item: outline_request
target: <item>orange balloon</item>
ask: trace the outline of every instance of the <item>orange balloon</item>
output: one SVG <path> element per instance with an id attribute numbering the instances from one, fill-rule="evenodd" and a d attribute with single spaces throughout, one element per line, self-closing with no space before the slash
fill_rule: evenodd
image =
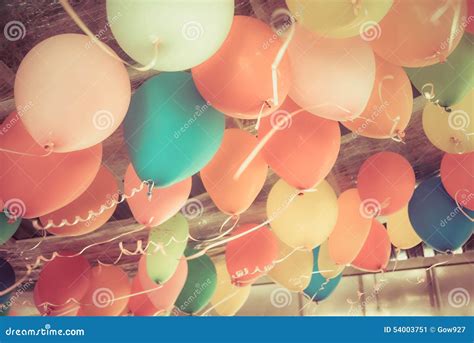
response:
<path id="1" fill-rule="evenodd" d="M 353 188 L 346 191 L 341 194 L 338 199 L 338 205 L 339 211 L 336 225 L 329 237 L 328 246 L 330 256 L 335 263 L 340 264 L 349 264 L 357 257 L 369 234 L 372 221 L 370 218 L 362 215 L 360 210 L 361 200 L 357 189 Z"/>
<path id="2" fill-rule="evenodd" d="M 192 73 L 194 81 L 199 92 L 213 107 L 229 116 L 245 119 L 257 118 L 263 106 L 263 116 L 268 115 L 275 110 L 277 106 L 270 107 L 268 101 L 273 98 L 272 65 L 282 44 L 280 39 L 269 26 L 258 19 L 246 16 L 235 16 L 230 32 L 219 50 L 211 57 L 203 63 L 193 68 Z M 291 75 L 288 57 L 285 52 L 277 70 L 278 82 L 278 93 L 279 103 L 280 105 L 289 92 Z"/>
<path id="3" fill-rule="evenodd" d="M 191 191 L 192 183 L 192 178 L 190 177 L 171 186 L 163 188 L 154 187 L 152 190 L 152 196 L 150 200 L 147 193 L 149 188 L 146 186 L 132 197 L 127 199 L 127 201 L 134 217 L 137 222 L 148 227 L 153 227 L 161 224 L 169 219 L 179 211 L 186 202 Z M 133 189 L 139 189 L 142 182 L 137 175 L 132 165 L 133 164 L 129 164 L 125 176 L 124 186 L 125 194 L 130 195 L 133 193 Z"/>
<path id="4" fill-rule="evenodd" d="M 127 306 L 128 300 L 127 296 L 131 293 L 131 286 L 128 279 L 128 275 L 119 267 L 115 266 L 106 266 L 100 265 L 91 269 L 89 273 L 90 284 L 88 289 L 81 301 L 81 307 L 78 313 L 79 316 L 117 316 L 121 314 Z"/>
<path id="5" fill-rule="evenodd" d="M 161 285 L 159 285 L 152 280 L 148 275 L 146 265 L 146 257 L 145 255 L 139 260 L 138 273 L 140 283 L 145 291 L 150 291 L 147 293 L 146 294 L 150 301 L 157 310 L 170 310 L 173 306 L 181 291 L 185 283 L 188 272 L 188 265 L 185 258 L 181 258 L 176 270 L 172 277 L 167 281 Z"/>
<path id="6" fill-rule="evenodd" d="M 268 170 L 268 167 L 261 154 L 258 154 L 236 181 L 233 176 L 237 171 L 242 163 L 254 148 L 257 143 L 257 138 L 249 133 L 239 129 L 226 129 L 223 138 L 220 148 L 209 163 L 202 169 L 200 174 L 205 188 L 215 204 L 222 212 L 233 215 L 241 214 L 249 208 L 264 185 Z"/>
<path id="7" fill-rule="evenodd" d="M 375 154 L 368 158 L 362 165 L 358 173 L 357 186 L 362 203 L 361 206 L 361 214 L 369 218 L 379 214 L 384 215 L 388 215 L 396 212 L 404 207 L 408 202 L 413 194 L 415 187 L 415 175 L 412 167 L 408 161 L 402 156 L 396 153 L 386 151 Z"/>
<path id="8" fill-rule="evenodd" d="M 451 197 L 456 200 L 460 206 L 467 208 L 470 210 L 474 210 L 474 152 L 463 154 L 453 154 L 445 153 L 441 162 L 440 173 L 442 184 Z"/>
<path id="9" fill-rule="evenodd" d="M 466 2 L 458 0 L 432 0 L 428 1 L 408 0 L 394 0 L 393 5 L 384 18 L 372 29 L 377 33 L 371 41 L 374 51 L 380 56 L 392 64 L 408 67 L 421 67 L 435 64 L 441 62 L 455 49 L 463 34 L 464 29 L 462 21 L 466 16 L 467 12 Z"/>
<path id="10" fill-rule="evenodd" d="M 318 117 L 306 111 L 291 115 L 291 113 L 301 109 L 288 96 L 282 106 L 269 116 L 262 119 L 258 133 L 259 139 L 263 139 L 272 128 L 276 128 L 275 134 L 268 140 L 263 149 L 263 156 L 275 173 L 295 188 L 304 190 L 312 188 L 327 176 L 334 165 L 340 149 L 340 130 L 337 122 Z"/>
<path id="11" fill-rule="evenodd" d="M 49 304 L 41 299 L 39 293 L 39 283 L 37 282 L 34 288 L 33 293 L 33 299 L 35 306 L 40 314 L 40 315 L 45 316 L 76 316 L 81 306 L 75 302 L 70 302 L 64 305 L 56 306 Z"/>
<path id="12" fill-rule="evenodd" d="M 100 167 L 102 156 L 102 145 L 100 144 L 84 150 L 68 153 L 52 153 L 48 156 L 44 156 L 48 152 L 37 144 L 25 129 L 18 114 L 14 113 L 7 117 L 0 128 L 0 149 L 7 149 L 35 156 L 28 156 L 0 151 L 0 165 L 2 169 L 0 176 L 0 196 L 9 210 L 16 213 L 18 217 L 35 218 L 56 210 L 71 202 L 86 190 L 94 179 Z"/>
<path id="13" fill-rule="evenodd" d="M 379 221 L 374 218 L 372 221 L 370 232 L 361 250 L 352 263 L 355 268 L 366 271 L 375 272 L 385 269 L 389 261 L 391 250 L 391 245 L 388 234 L 384 226 Z"/>
<path id="14" fill-rule="evenodd" d="M 406 73 L 402 67 L 391 64 L 376 56 L 376 70 L 374 87 L 366 107 L 360 116 L 351 121 L 351 120 L 340 122 L 346 127 L 359 135 L 372 138 L 390 138 L 398 135 L 402 137 L 411 117 L 413 105 L 413 96 L 411 84 Z"/>
<path id="15" fill-rule="evenodd" d="M 278 256 L 279 243 L 277 238 L 273 232 L 266 226 L 265 226 L 232 241 L 227 244 L 225 254 L 227 269 L 231 277 L 233 284 L 240 286 L 245 286 L 254 282 L 259 277 L 263 275 L 272 268 Z M 239 227 L 233 231 L 232 236 L 235 236 L 244 233 L 258 225 L 256 224 L 246 224 Z"/>
<path id="16" fill-rule="evenodd" d="M 138 275 L 132 279 L 131 293 L 132 295 L 129 300 L 128 306 L 131 312 L 136 316 L 152 316 L 161 310 L 155 307 L 146 294 L 147 293 L 139 294 L 145 290 L 140 283 Z"/>
<path id="17" fill-rule="evenodd" d="M 47 231 L 60 236 L 76 236 L 85 234 L 94 231 L 106 223 L 115 211 L 116 206 L 115 201 L 118 200 L 118 187 L 117 182 L 113 174 L 109 171 L 107 167 L 102 166 L 96 176 L 94 180 L 87 190 L 71 203 L 60 209 L 39 218 L 41 222 L 44 226 L 51 220 L 54 224 L 58 224 L 65 219 L 72 223 L 77 215 L 82 218 L 87 218 L 89 211 L 98 212 L 103 205 L 111 208 L 106 209 L 102 214 L 93 216 L 91 219 L 74 225 L 61 227 L 53 227 Z"/>

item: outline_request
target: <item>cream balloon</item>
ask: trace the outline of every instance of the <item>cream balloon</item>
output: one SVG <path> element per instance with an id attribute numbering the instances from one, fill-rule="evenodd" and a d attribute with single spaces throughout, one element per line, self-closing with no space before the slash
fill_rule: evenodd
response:
<path id="1" fill-rule="evenodd" d="M 268 196 L 267 203 L 267 217 L 273 219 L 270 224 L 274 232 L 281 241 L 293 248 L 301 248 L 312 249 L 319 245 L 327 239 L 334 228 L 337 220 L 338 212 L 337 196 L 328 182 L 324 180 L 311 190 L 306 192 L 301 192 L 288 184 L 283 179 L 279 179 L 273 186 Z"/>
<path id="2" fill-rule="evenodd" d="M 217 51 L 228 35 L 234 17 L 234 0 L 211 0 L 189 1 L 161 0 L 107 0 L 106 7 L 108 20 L 113 34 L 122 49 L 136 61 L 143 65 L 149 65 L 155 61 L 153 69 L 164 71 L 180 71 L 189 69 L 205 61 Z"/>
<path id="3" fill-rule="evenodd" d="M 432 103 L 428 103 L 424 109 L 422 120 L 424 132 L 433 145 L 439 149 L 449 153 L 468 153 L 474 151 L 474 90 L 470 90 L 472 91 L 466 95 L 462 101 L 455 105 L 451 106 L 449 112 L 438 106 Z"/>
<path id="4" fill-rule="evenodd" d="M 241 308 L 248 298 L 251 289 L 251 285 L 240 287 L 233 285 L 231 278 L 227 270 L 225 259 L 221 259 L 217 260 L 214 260 L 217 276 L 217 286 L 214 294 L 210 302 L 217 314 L 221 316 L 232 316 Z"/>
<path id="5" fill-rule="evenodd" d="M 274 266 L 267 274 L 272 280 L 290 291 L 299 292 L 304 290 L 309 284 L 311 279 L 313 268 L 313 254 L 311 250 L 306 249 L 302 250 L 293 248 L 280 241 L 279 242 L 279 252 L 278 259 Z"/>
<path id="6" fill-rule="evenodd" d="M 387 217 L 387 232 L 390 240 L 392 244 L 396 247 L 400 249 L 409 249 L 419 244 L 422 240 L 417 234 L 411 224 L 408 213 L 408 206 L 405 206 L 404 208 L 397 212 Z"/>
<path id="7" fill-rule="evenodd" d="M 318 269 L 323 277 L 327 279 L 333 278 L 337 276 L 344 270 L 345 266 L 334 262 L 329 253 L 329 245 L 327 240 L 320 247 L 318 257 Z"/>

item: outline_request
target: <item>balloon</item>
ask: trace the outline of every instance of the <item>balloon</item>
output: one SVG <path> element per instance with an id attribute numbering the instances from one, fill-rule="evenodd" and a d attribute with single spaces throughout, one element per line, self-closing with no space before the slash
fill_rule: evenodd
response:
<path id="1" fill-rule="evenodd" d="M 341 274 L 345 267 L 345 265 L 337 264 L 332 258 L 330 254 L 329 248 L 328 241 L 326 241 L 319 247 L 318 264 L 318 269 L 320 272 L 321 276 L 327 279 L 331 279 L 336 277 Z"/>
<path id="2" fill-rule="evenodd" d="M 372 221 L 372 225 L 368 236 L 361 250 L 357 256 L 352 262 L 352 266 L 358 269 L 371 272 L 377 272 L 383 269 L 385 269 L 389 261 L 391 250 L 391 245 L 387 231 L 383 225 L 379 221 L 374 218 Z"/>
<path id="3" fill-rule="evenodd" d="M 47 151 L 36 144 L 24 127 L 17 113 L 12 113 L 3 123 L 0 129 L 4 133 L 0 138 L 0 148 L 7 149 L 36 156 L 22 155 L 14 153 L 0 152 L 0 163 L 2 170 L 0 177 L 0 196 L 5 202 L 4 206 L 16 217 L 35 218 L 59 209 L 72 201 L 85 191 L 93 181 L 100 167 L 102 156 L 102 144 L 97 145 L 88 149 L 69 153 L 52 153 L 46 157 Z"/>
<path id="4" fill-rule="evenodd" d="M 360 116 L 352 120 L 342 122 L 342 124 L 356 134 L 367 137 L 384 139 L 393 137 L 398 135 L 401 136 L 409 123 L 413 107 L 413 97 L 411 84 L 405 72 L 401 67 L 391 64 L 376 56 L 376 70 L 374 86 L 366 107 Z"/>
<path id="5" fill-rule="evenodd" d="M 318 264 L 319 257 L 320 247 L 316 247 L 313 251 L 313 263 L 314 267 L 310 283 L 306 289 L 304 289 L 304 293 L 312 298 L 310 299 L 317 302 L 324 300 L 330 296 L 334 291 L 338 285 L 342 277 L 342 273 L 335 277 L 331 279 L 326 278 L 321 275 Z"/>
<path id="6" fill-rule="evenodd" d="M 362 215 L 370 218 L 376 215 L 388 215 L 396 212 L 408 203 L 414 191 L 415 185 L 415 175 L 412 167 L 408 161 L 402 156 L 396 153 L 386 151 L 382 151 L 371 156 L 361 165 L 358 175 L 357 182 L 357 186 L 362 203 L 360 209 Z"/>
<path id="7" fill-rule="evenodd" d="M 441 162 L 440 172 L 441 180 L 445 189 L 453 199 L 458 201 L 462 207 L 466 207 L 470 210 L 474 210 L 474 152 L 466 154 L 445 154 Z"/>
<path id="8" fill-rule="evenodd" d="M 148 227 L 153 227 L 161 224 L 168 220 L 180 210 L 186 202 L 190 194 L 193 180 L 189 177 L 168 187 L 162 188 L 153 187 L 151 199 L 148 197 L 147 187 L 135 193 L 135 195 L 127 199 L 127 201 L 134 217 L 137 222 Z M 134 189 L 140 189 L 142 182 L 137 175 L 131 163 L 126 170 L 124 185 L 125 194 L 130 195 L 134 192 Z"/>
<path id="9" fill-rule="evenodd" d="M 85 294 L 90 284 L 90 279 L 88 274 L 91 267 L 86 258 L 82 256 L 69 257 L 74 254 L 67 252 L 59 252 L 60 256 L 56 256 L 52 261 L 46 263 L 40 273 L 36 286 L 38 289 L 38 295 L 42 302 L 49 303 L 58 306 L 64 306 L 72 302 L 71 299 L 79 303 Z"/>
<path id="10" fill-rule="evenodd" d="M 467 15 L 465 1 L 452 0 L 414 1 L 394 0 L 392 8 L 384 18 L 372 29 L 377 33 L 371 40 L 372 46 L 376 54 L 393 64 L 409 67 L 421 67 L 438 63 L 448 56 L 458 44 L 464 30 L 459 20 Z"/>
<path id="11" fill-rule="evenodd" d="M 410 222 L 408 211 L 408 206 L 402 207 L 402 209 L 387 217 L 387 231 L 391 244 L 400 249 L 409 249 L 417 245 L 421 242 L 421 239 L 416 233 Z"/>
<path id="12" fill-rule="evenodd" d="M 334 228 L 337 220 L 338 212 L 337 198 L 334 191 L 327 181 L 323 180 L 319 185 L 315 187 L 315 191 L 304 193 L 294 197 L 298 190 L 290 186 L 283 179 L 279 179 L 273 186 L 268 196 L 266 209 L 268 218 L 274 218 L 271 224 L 272 230 L 282 242 L 294 248 L 301 248 L 312 249 L 319 245 L 327 239 Z"/>
<path id="13" fill-rule="evenodd" d="M 467 25 L 465 29 L 467 33 L 468 32 L 474 35 L 474 20 L 471 19 L 474 18 L 474 1 L 472 0 L 468 0 L 467 3 L 467 12 L 468 10 L 467 19 Z"/>
<path id="14" fill-rule="evenodd" d="M 369 30 L 386 15 L 392 5 L 392 0 L 368 0 L 357 2 L 357 4 L 353 1 L 339 1 L 313 0 L 309 1 L 303 0 L 285 0 L 293 16 L 305 27 L 321 35 L 337 38 L 344 38 L 359 35 L 371 35 L 371 32 L 364 33 L 365 30 Z"/>
<path id="15" fill-rule="evenodd" d="M 226 247 L 225 257 L 226 261 L 227 269 L 231 277 L 233 283 L 238 286 L 244 286 L 253 283 L 259 277 L 263 275 L 272 268 L 278 255 L 278 241 L 275 235 L 266 225 L 254 231 L 249 233 L 228 243 Z M 245 224 L 240 226 L 232 232 L 232 236 L 236 236 L 245 233 L 258 225 L 256 224 Z"/>
<path id="16" fill-rule="evenodd" d="M 457 47 L 449 56 L 446 61 L 422 68 L 406 68 L 407 72 L 411 80 L 415 86 L 422 94 L 426 93 L 426 96 L 431 97 L 433 101 L 438 101 L 441 106 L 451 106 L 462 100 L 474 86 L 474 61 L 472 57 L 474 56 L 474 37 L 469 34 L 464 35 Z"/>
<path id="17" fill-rule="evenodd" d="M 44 216 L 40 217 L 41 223 L 46 226 L 49 220 L 56 224 L 60 224 L 65 218 L 69 222 L 73 222 L 77 216 L 88 219 L 89 211 L 98 212 L 102 206 L 111 208 L 106 209 L 102 214 L 93 216 L 88 220 L 74 225 L 61 227 L 53 227 L 47 231 L 60 236 L 76 236 L 85 234 L 94 231 L 106 223 L 110 218 L 114 212 L 116 207 L 115 201 L 118 201 L 118 186 L 114 175 L 105 166 L 101 166 L 94 180 L 87 190 L 66 206 Z"/>
<path id="18" fill-rule="evenodd" d="M 274 281 L 290 291 L 299 292 L 304 290 L 308 286 L 311 279 L 313 268 L 313 255 L 311 250 L 301 249 L 294 249 L 279 241 L 279 253 L 277 258 L 277 262 L 272 269 L 268 272 L 268 276 Z"/>
<path id="19" fill-rule="evenodd" d="M 211 160 L 201 171 L 200 175 L 205 188 L 211 198 L 218 208 L 223 212 L 232 215 L 237 215 L 246 211 L 252 204 L 264 185 L 268 170 L 268 167 L 261 154 L 258 154 L 236 181 L 233 176 L 237 171 L 242 163 L 257 144 L 257 138 L 245 131 L 238 129 L 227 129 L 224 133 L 223 141 L 218 151 Z"/>
<path id="20" fill-rule="evenodd" d="M 358 117 L 367 105 L 374 84 L 375 74 L 375 59 L 370 45 L 359 37 L 348 39 L 334 39 L 319 37 L 297 24 L 294 37 L 289 47 L 289 53 L 293 77 L 289 95 L 294 102 L 307 111 L 324 118 L 343 121 Z"/>
<path id="21" fill-rule="evenodd" d="M 128 302 L 127 296 L 130 295 L 131 289 L 127 274 L 119 267 L 115 266 L 106 266 L 100 265 L 91 269 L 89 274 L 90 284 L 88 289 L 81 301 L 81 307 L 78 313 L 79 316 L 117 316 L 121 314 L 126 307 Z"/>
<path id="22" fill-rule="evenodd" d="M 338 215 L 336 224 L 329 237 L 328 243 L 329 255 L 334 262 L 342 265 L 351 263 L 360 251 L 369 233 L 371 225 L 371 220 L 368 216 L 364 216 L 361 212 L 361 200 L 359 195 L 357 189 L 350 189 L 340 194 L 338 201 Z"/>
<path id="23" fill-rule="evenodd" d="M 14 92 L 16 107 L 21 113 L 21 120 L 35 141 L 42 146 L 51 146 L 54 152 L 67 152 L 85 149 L 100 143 L 112 134 L 122 121 L 125 115 L 130 101 L 131 91 L 129 76 L 124 65 L 103 51 L 85 35 L 77 34 L 61 34 L 49 38 L 36 45 L 23 59 L 16 74 Z"/>
<path id="24" fill-rule="evenodd" d="M 149 245 L 146 257 L 146 268 L 148 277 L 155 282 L 167 282 L 173 275 L 180 262 L 180 258 L 185 250 L 187 244 L 189 233 L 189 226 L 187 220 L 182 214 L 179 213 L 164 223 L 151 229 L 149 235 Z"/>
<path id="25" fill-rule="evenodd" d="M 176 270 L 171 278 L 166 282 L 160 285 L 154 282 L 147 274 L 146 261 L 146 256 L 142 256 L 139 263 L 138 271 L 138 275 L 142 288 L 148 293 L 145 293 L 153 305 L 158 310 L 170 310 L 177 299 L 185 283 L 188 272 L 188 266 L 187 261 L 183 258 L 179 259 L 179 263 Z"/>
<path id="26" fill-rule="evenodd" d="M 80 308 L 79 304 L 73 301 L 62 305 L 57 306 L 47 302 L 40 299 L 38 282 L 36 284 L 33 293 L 33 298 L 35 306 L 39 313 L 43 316 L 76 316 Z"/>
<path id="27" fill-rule="evenodd" d="M 0 244 L 4 244 L 6 242 L 14 235 L 18 228 L 21 222 L 21 219 L 19 219 L 11 218 L 4 213 L 5 212 L 0 212 Z"/>
<path id="28" fill-rule="evenodd" d="M 295 188 L 302 190 L 312 188 L 327 176 L 334 165 L 340 149 L 340 131 L 338 123 L 315 116 L 305 110 L 290 117 L 290 113 L 301 109 L 288 97 L 280 108 L 271 115 L 262 119 L 260 125 L 258 133 L 259 139 L 263 139 L 272 128 L 276 128 L 275 134 L 270 138 L 263 148 L 262 153 L 265 160 L 275 172 L 279 176 Z"/>
<path id="29" fill-rule="evenodd" d="M 124 135 L 133 167 L 141 180 L 152 180 L 157 187 L 168 187 L 193 175 L 204 167 L 216 152 L 221 144 L 225 123 L 224 116 L 212 107 L 198 93 L 191 79 L 190 74 L 183 72 L 163 73 L 149 79 L 137 89 L 132 99 L 130 107 L 124 122 Z"/>
<path id="30" fill-rule="evenodd" d="M 229 35 L 218 51 L 211 57 L 203 63 L 193 68 L 192 73 L 195 84 L 201 95 L 217 109 L 229 116 L 244 119 L 257 118 L 262 111 L 262 116 L 270 114 L 281 104 L 288 93 L 290 85 L 291 73 L 287 53 L 283 54 L 281 61 L 277 69 L 277 89 L 279 105 L 273 103 L 273 91 L 272 66 L 282 45 L 281 41 L 268 25 L 255 18 L 247 16 L 235 16 Z"/>
<path id="31" fill-rule="evenodd" d="M 248 298 L 251 289 L 251 285 L 240 287 L 233 285 L 231 278 L 227 270 L 225 259 L 220 259 L 214 263 L 216 269 L 217 281 L 216 289 L 210 301 L 211 305 L 213 306 L 216 313 L 221 316 L 232 316 L 241 308 Z"/>
<path id="32" fill-rule="evenodd" d="M 175 303 L 175 305 L 180 311 L 191 314 L 196 313 L 203 309 L 210 301 L 216 289 L 217 283 L 217 278 L 216 269 L 213 262 L 206 254 L 202 256 L 188 261 L 188 265 L 189 269 L 187 278 L 184 286 Z M 199 251 L 190 248 L 186 251 L 185 256 L 190 256 Z"/>
<path id="33" fill-rule="evenodd" d="M 219 49 L 229 32 L 232 23 L 234 12 L 234 2 L 230 0 L 212 1 L 164 1 L 108 0 L 106 4 L 108 22 L 115 38 L 123 50 L 135 60 L 144 65 L 148 65 L 155 59 L 153 69 L 164 71 L 177 71 L 189 69 L 207 60 Z M 155 44 L 158 48 L 155 53 Z"/>
<path id="34" fill-rule="evenodd" d="M 431 103 L 428 103 L 423 110 L 422 122 L 424 131 L 430 142 L 440 150 L 450 153 L 468 153 L 474 151 L 474 90 L 471 90 L 460 103 L 450 107 L 450 112 L 446 111 L 442 108 Z"/>
<path id="35" fill-rule="evenodd" d="M 2 258 L 0 258 L 0 292 L 4 291 L 9 288 L 14 284 L 15 284 L 16 278 L 14 270 L 10 263 Z M 0 297 L 0 316 L 7 315 L 10 307 L 7 305 L 10 299 L 12 291 Z"/>
<path id="36" fill-rule="evenodd" d="M 442 252 L 453 251 L 461 247 L 471 236 L 474 226 L 472 222 L 467 216 L 474 217 L 474 212 L 463 208 L 464 214 L 461 210 L 446 192 L 441 183 L 441 180 L 437 175 L 424 181 L 417 187 L 408 207 L 408 211 L 411 224 L 421 239 L 435 249 Z"/>
<path id="37" fill-rule="evenodd" d="M 144 288 L 140 284 L 139 276 L 137 275 L 132 279 L 131 293 L 133 296 L 129 298 L 129 303 L 128 305 L 132 313 L 136 316 L 153 316 L 157 313 L 162 312 L 152 305 L 150 300 L 144 292 Z"/>

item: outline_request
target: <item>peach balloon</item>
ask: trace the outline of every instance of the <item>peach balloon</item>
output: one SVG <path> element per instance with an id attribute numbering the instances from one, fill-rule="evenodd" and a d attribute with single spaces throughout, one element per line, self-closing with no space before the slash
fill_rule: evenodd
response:
<path id="1" fill-rule="evenodd" d="M 39 289 L 39 281 L 35 285 L 33 292 L 33 299 L 35 306 L 41 316 L 76 316 L 81 306 L 75 302 L 70 302 L 64 305 L 56 306 L 44 301 L 40 298 Z"/>
<path id="2" fill-rule="evenodd" d="M 321 276 L 327 279 L 331 279 L 339 276 L 344 269 L 346 265 L 336 263 L 330 254 L 328 241 L 324 241 L 319 248 L 318 259 L 317 264 L 318 262 L 317 270 L 320 272 Z"/>
<path id="3" fill-rule="evenodd" d="M 209 163 L 200 172 L 201 178 L 205 188 L 211 198 L 217 207 L 223 212 L 232 215 L 237 215 L 242 213 L 249 208 L 263 187 L 268 171 L 268 167 L 261 154 L 257 155 L 237 180 L 233 177 L 242 163 L 254 148 L 257 144 L 257 138 L 249 133 L 239 129 L 226 129 L 223 138 L 220 148 Z"/>
<path id="4" fill-rule="evenodd" d="M 371 272 L 377 272 L 385 268 L 388 264 L 391 252 L 391 245 L 387 231 L 383 225 L 377 220 L 373 219 L 369 235 L 361 250 L 352 263 L 352 265 L 358 269 Z"/>
<path id="5" fill-rule="evenodd" d="M 468 208 L 470 210 L 474 210 L 474 152 L 463 154 L 445 154 L 441 162 L 440 171 L 441 180 L 444 187 L 451 197 L 458 202 L 460 206 Z"/>
<path id="6" fill-rule="evenodd" d="M 120 267 L 99 265 L 90 270 L 89 275 L 90 284 L 88 289 L 81 301 L 81 307 L 78 313 L 79 316 L 117 316 L 121 314 L 127 306 L 128 300 L 127 296 L 129 296 L 131 291 L 131 286 L 127 275 Z"/>
<path id="7" fill-rule="evenodd" d="M 353 188 L 345 191 L 338 197 L 338 208 L 339 210 L 336 225 L 329 237 L 328 244 L 329 254 L 336 264 L 348 264 L 352 262 L 361 250 L 369 234 L 372 220 L 366 216 L 361 212 L 361 200 L 357 189 Z"/>
<path id="8" fill-rule="evenodd" d="M 159 312 L 160 312 L 151 302 L 146 293 L 140 294 L 144 290 L 140 282 L 138 275 L 132 279 L 131 294 L 132 295 L 129 299 L 128 307 L 129 307 L 131 312 L 136 316 L 152 316 Z"/>
<path id="9" fill-rule="evenodd" d="M 394 0 L 392 7 L 387 14 L 373 29 L 377 33 L 369 38 L 376 54 L 393 64 L 408 67 L 421 67 L 435 64 L 444 61 L 449 54 L 455 49 L 463 34 L 464 29 L 462 21 L 466 16 L 467 10 L 466 1 L 456 0 L 442 0 L 420 1 Z"/>
<path id="10" fill-rule="evenodd" d="M 362 165 L 359 171 L 357 181 L 357 186 L 361 200 L 361 211 L 362 215 L 370 218 L 376 215 L 388 215 L 396 212 L 404 207 L 408 202 L 413 194 L 415 187 L 415 174 L 411 165 L 404 157 L 396 153 L 385 151 L 374 154 L 369 157 Z"/>
<path id="11" fill-rule="evenodd" d="M 3 123 L 0 130 L 3 134 L 0 137 L 0 149 L 9 149 L 23 154 L 10 153 L 0 151 L 0 163 L 2 170 L 0 177 L 0 196 L 9 208 L 15 210 L 19 217 L 34 218 L 41 216 L 56 210 L 73 201 L 88 188 L 94 179 L 100 167 L 102 156 L 102 145 L 100 144 L 84 150 L 68 153 L 52 153 L 47 156 L 48 152 L 36 143 L 25 129 L 18 114 L 12 113 Z"/>
<path id="12" fill-rule="evenodd" d="M 291 113 L 302 110 L 288 97 L 280 108 L 268 117 L 262 118 L 258 132 L 260 141 L 273 129 L 277 130 L 264 146 L 262 153 L 264 158 L 275 173 L 295 188 L 303 190 L 312 188 L 327 176 L 334 165 L 340 150 L 340 130 L 337 122 L 318 117 L 306 111 Z"/>
<path id="13" fill-rule="evenodd" d="M 367 105 L 374 84 L 375 74 L 375 59 L 370 45 L 359 37 L 347 39 L 334 39 L 317 36 L 300 25 L 296 24 L 296 29 L 294 37 L 289 47 L 289 53 L 293 78 L 289 95 L 294 102 L 307 111 L 324 118 L 341 121 L 358 117 Z"/>
<path id="14" fill-rule="evenodd" d="M 66 220 L 71 223 L 75 220 L 76 216 L 87 219 L 90 211 L 97 213 L 103 208 L 104 210 L 102 214 L 92 216 L 89 220 L 68 226 L 58 227 L 53 227 L 47 231 L 60 236 L 77 236 L 92 232 L 99 228 L 107 222 L 115 211 L 116 205 L 118 198 L 118 185 L 114 175 L 106 167 L 102 165 L 94 180 L 87 190 L 76 199 L 64 207 L 39 218 L 41 222 L 45 227 L 49 221 L 57 225 Z"/>
<path id="15" fill-rule="evenodd" d="M 131 99 L 131 88 L 128 74 L 124 65 L 106 53 L 86 35 L 78 34 L 60 34 L 49 38 L 39 43 L 23 58 L 16 75 L 14 89 L 14 96 L 17 109 L 22 112 L 22 121 L 33 138 L 42 146 L 51 146 L 55 152 L 67 152 L 85 149 L 101 142 L 112 134 L 125 117 Z"/>
<path id="16" fill-rule="evenodd" d="M 282 44 L 280 39 L 269 26 L 258 19 L 246 16 L 235 16 L 230 32 L 226 39 L 218 51 L 206 61 L 192 69 L 193 78 L 199 92 L 213 107 L 229 116 L 244 119 L 257 118 L 263 107 L 263 116 L 268 115 L 275 110 L 277 106 L 269 107 L 269 102 L 273 97 L 272 65 Z M 277 70 L 278 82 L 278 96 L 280 105 L 287 95 L 290 87 L 291 74 L 288 58 L 285 52 Z"/>
<path id="17" fill-rule="evenodd" d="M 150 227 L 158 226 L 166 221 L 176 214 L 183 206 L 186 202 L 191 191 L 192 181 L 190 177 L 169 187 L 161 188 L 153 187 L 152 192 L 151 200 L 148 196 L 148 188 L 146 185 L 143 189 L 127 200 L 135 220 L 141 224 Z M 131 195 L 134 189 L 139 189 L 142 182 L 137 175 L 132 165 L 130 163 L 125 174 L 124 188 L 127 195 Z"/>
<path id="18" fill-rule="evenodd" d="M 391 64 L 376 56 L 376 70 L 375 81 L 373 89 L 367 105 L 363 112 L 359 117 L 352 120 L 341 122 L 344 126 L 351 130 L 356 134 L 367 137 L 374 138 L 387 138 L 398 137 L 402 138 L 405 130 L 410 120 L 413 108 L 413 94 L 411 84 L 406 73 L 402 67 Z"/>

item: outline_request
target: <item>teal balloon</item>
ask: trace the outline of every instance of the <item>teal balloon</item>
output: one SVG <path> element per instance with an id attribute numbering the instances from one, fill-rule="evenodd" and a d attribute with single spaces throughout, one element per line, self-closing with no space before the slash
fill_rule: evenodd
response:
<path id="1" fill-rule="evenodd" d="M 16 278 L 14 270 L 10 264 L 4 259 L 0 258 L 0 292 L 5 290 L 12 286 L 16 282 Z M 8 314 L 9 310 L 8 302 L 9 302 L 12 292 L 7 293 L 7 294 L 0 296 L 0 316 L 4 316 Z"/>
<path id="2" fill-rule="evenodd" d="M 157 187 L 166 187 L 183 180 L 198 172 L 206 165 L 217 151 L 221 143 L 225 126 L 225 120 L 224 115 L 215 109 L 201 97 L 194 84 L 190 73 L 184 72 L 172 72 L 160 74 L 151 78 L 138 88 L 132 98 L 130 106 L 124 122 L 124 135 L 131 161 L 138 176 L 143 180 L 153 180 Z"/>
<path id="3" fill-rule="evenodd" d="M 422 182 L 416 189 L 409 203 L 408 209 L 410 222 L 418 235 L 423 241 L 434 249 L 443 252 L 452 251 L 457 249 L 467 242 L 471 235 L 474 228 L 474 223 L 469 220 L 462 212 L 443 187 L 440 177 L 434 176 Z M 472 218 L 474 216 L 474 212 L 467 209 L 462 210 Z"/>
<path id="4" fill-rule="evenodd" d="M 17 230 L 21 222 L 21 219 L 18 219 L 12 222 L 11 219 L 6 216 L 5 213 L 1 212 L 0 215 L 0 245 L 3 244 L 10 239 Z"/>
<path id="5" fill-rule="evenodd" d="M 210 301 L 215 292 L 217 284 L 217 278 L 216 269 L 213 262 L 206 254 L 196 259 L 188 260 L 188 275 L 184 286 L 180 294 L 175 303 L 175 306 L 181 311 L 192 314 L 198 312 L 204 308 Z M 199 251 L 189 248 L 185 252 L 185 256 L 189 256 L 198 252 Z"/>
<path id="6" fill-rule="evenodd" d="M 438 100 L 442 106 L 451 106 L 461 101 L 474 86 L 474 35 L 465 33 L 455 50 L 450 54 L 445 62 L 421 68 L 406 68 L 407 73 L 411 81 L 420 93 L 433 91 L 434 97 L 433 101 Z M 433 88 L 426 85 L 432 84 Z"/>
<path id="7" fill-rule="evenodd" d="M 319 272 L 318 263 L 318 259 L 319 251 L 320 247 L 316 247 L 313 251 L 313 273 L 309 284 L 305 290 L 304 288 L 304 293 L 317 302 L 327 299 L 335 290 L 339 284 L 342 278 L 342 273 L 333 278 L 328 281 Z"/>

